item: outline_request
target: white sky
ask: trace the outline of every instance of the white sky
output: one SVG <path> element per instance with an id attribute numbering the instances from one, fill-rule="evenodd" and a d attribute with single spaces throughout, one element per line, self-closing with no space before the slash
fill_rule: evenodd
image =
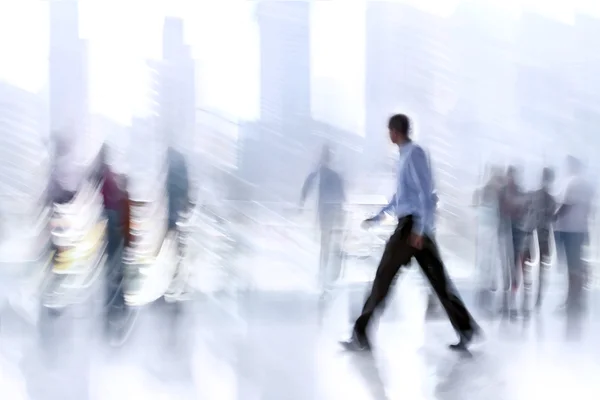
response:
<path id="1" fill-rule="evenodd" d="M 241 118 L 255 118 L 259 113 L 259 79 L 258 31 L 253 16 L 253 2 L 240 0 L 81 0 L 81 35 L 90 40 L 90 91 L 92 112 L 104 114 L 126 124 L 134 111 L 140 108 L 148 89 L 145 59 L 159 59 L 161 48 L 162 19 L 165 14 L 183 16 L 186 22 L 186 37 L 201 68 L 201 106 L 218 109 Z M 364 9 L 366 0 L 320 0 L 313 6 L 312 48 L 313 114 L 345 128 L 360 132 L 364 123 L 363 99 L 364 87 Z M 31 91 L 41 91 L 46 86 L 48 46 L 47 0 L 0 0 L 0 78 Z M 479 0 L 513 11 L 517 16 L 522 9 L 530 9 L 567 22 L 572 19 L 574 9 L 600 16 L 600 0 Z M 448 16 L 460 0 L 407 0 L 430 12 Z"/>

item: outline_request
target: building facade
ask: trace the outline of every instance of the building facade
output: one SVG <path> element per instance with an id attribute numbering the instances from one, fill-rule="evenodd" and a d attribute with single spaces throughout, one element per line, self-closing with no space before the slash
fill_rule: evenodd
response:
<path id="1" fill-rule="evenodd" d="M 67 136 L 71 141 L 77 142 L 77 147 L 83 146 L 87 139 L 89 119 L 88 66 L 88 45 L 86 41 L 81 39 L 79 35 L 79 15 L 78 2 L 74 0 L 50 1 L 50 46 L 49 77 L 50 117 L 50 128 L 53 135 Z"/>

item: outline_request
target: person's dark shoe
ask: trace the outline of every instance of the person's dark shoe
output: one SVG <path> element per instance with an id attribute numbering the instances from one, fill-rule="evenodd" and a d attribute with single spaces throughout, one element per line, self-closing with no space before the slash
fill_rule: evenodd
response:
<path id="1" fill-rule="evenodd" d="M 458 343 L 449 345 L 449 349 L 456 351 L 468 351 L 468 347 L 471 345 L 474 340 L 480 340 L 484 337 L 480 327 L 477 326 L 472 329 L 468 331 L 464 332 L 460 334 L 460 338 Z"/>
<path id="2" fill-rule="evenodd" d="M 355 334 L 354 333 L 349 341 L 340 342 L 341 346 L 347 351 L 357 352 L 364 351 L 371 351 L 371 345 L 369 341 L 366 336 L 361 337 Z"/>
<path id="3" fill-rule="evenodd" d="M 426 310 L 425 315 L 426 320 L 430 320 L 442 318 L 445 316 L 443 309 L 439 304 L 439 303 L 434 300 L 432 302 L 431 298 L 428 302 L 428 305 Z"/>

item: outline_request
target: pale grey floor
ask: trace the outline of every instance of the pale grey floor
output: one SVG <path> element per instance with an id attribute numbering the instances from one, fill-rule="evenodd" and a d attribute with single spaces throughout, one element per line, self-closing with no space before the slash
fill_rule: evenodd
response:
<path id="1" fill-rule="evenodd" d="M 385 399 L 514 400 L 538 398 L 600 399 L 600 356 L 598 316 L 593 308 L 591 317 L 568 324 L 564 317 L 553 313 L 552 306 L 530 321 L 481 321 L 487 340 L 474 348 L 470 357 L 450 352 L 445 346 L 456 339 L 445 319 L 424 321 L 425 297 L 418 274 L 411 272 L 400 280 L 374 337 L 375 349 L 372 356 L 348 354 L 341 351 L 337 343 L 347 335 L 350 321 L 350 299 L 362 296 L 361 290 L 340 290 L 331 302 L 320 309 L 317 295 L 306 291 L 250 292 L 235 298 L 197 299 L 184 311 L 179 339 L 169 346 L 168 335 L 176 322 L 165 316 L 165 308 L 158 308 L 141 313 L 131 337 L 122 350 L 109 350 L 99 344 L 97 329 L 85 315 L 76 315 L 62 324 L 61 343 L 57 347 L 52 369 L 35 346 L 31 329 L 6 313 L 3 319 L 0 346 L 0 398 L 13 399 L 83 400 L 90 399 L 204 399 L 229 400 Z M 473 298 L 468 286 L 462 288 L 466 299 Z M 549 303 L 559 300 L 555 295 Z"/>

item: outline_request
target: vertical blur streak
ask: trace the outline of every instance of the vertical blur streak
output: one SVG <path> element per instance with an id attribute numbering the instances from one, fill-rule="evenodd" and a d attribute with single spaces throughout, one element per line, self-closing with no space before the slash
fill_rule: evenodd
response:
<path id="1" fill-rule="evenodd" d="M 308 399 L 389 397 L 465 399 L 476 385 L 477 398 L 521 398 L 534 389 L 546 389 L 550 375 L 556 392 L 598 394 L 596 352 L 600 241 L 597 216 L 600 68 L 600 16 L 594 1 L 438 0 L 407 1 L 145 0 L 0 0 L 0 380 L 1 399 L 119 399 L 123 398 Z M 334 344 L 357 314 L 397 220 L 387 214 L 379 227 L 364 231 L 360 222 L 378 212 L 394 191 L 398 149 L 390 143 L 387 120 L 394 113 L 406 113 L 415 122 L 411 137 L 428 152 L 437 190 L 436 240 L 450 276 L 469 307 L 476 305 L 490 337 L 488 346 L 470 360 L 445 356 L 437 346 L 446 333 L 434 320 L 441 308 L 417 269 L 408 270 L 383 316 L 373 358 L 340 357 Z M 543 372 L 536 352 L 545 349 Z"/>

